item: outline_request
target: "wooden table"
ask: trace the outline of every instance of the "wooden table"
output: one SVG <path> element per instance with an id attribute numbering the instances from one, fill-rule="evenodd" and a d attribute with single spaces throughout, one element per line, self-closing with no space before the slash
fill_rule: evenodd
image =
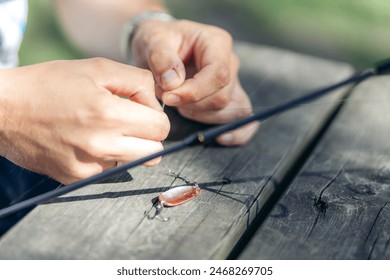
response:
<path id="1" fill-rule="evenodd" d="M 150 168 L 140 167 L 101 183 L 92 185 L 51 201 L 36 208 L 0 240 L 0 258 L 5 259 L 222 259 L 229 258 L 252 259 L 333 259 L 390 258 L 390 226 L 389 222 L 390 178 L 390 122 L 389 104 L 390 78 L 375 78 L 354 88 L 345 88 L 328 96 L 265 121 L 251 143 L 242 147 L 226 148 L 211 144 L 193 147 L 164 158 L 158 166 Z M 317 88 L 341 80 L 352 73 L 353 69 L 347 65 L 277 49 L 240 43 L 235 47 L 242 61 L 240 76 L 243 85 L 251 97 L 256 111 L 281 103 Z M 169 176 L 169 169 L 198 182 L 202 190 L 198 197 L 182 206 L 163 209 L 162 215 L 171 219 L 167 222 L 147 219 L 143 213 L 152 207 L 151 200 L 170 187 L 183 185 L 182 181 Z M 172 132 L 168 145 L 203 126 L 183 119 L 171 112 Z"/>

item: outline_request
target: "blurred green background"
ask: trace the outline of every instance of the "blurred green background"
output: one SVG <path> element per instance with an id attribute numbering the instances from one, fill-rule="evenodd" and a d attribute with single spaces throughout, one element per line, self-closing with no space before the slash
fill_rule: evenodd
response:
<path id="1" fill-rule="evenodd" d="M 286 48 L 313 55 L 348 62 L 359 68 L 369 65 L 375 61 L 390 57 L 390 1 L 386 0 L 258 0 L 244 0 L 240 1 L 226 0 L 200 0 L 196 1 L 184 0 L 166 0 L 166 4 L 174 15 L 178 18 L 184 18 L 219 26 L 229 31 L 236 40 L 240 40 Z M 22 65 L 55 59 L 70 59 L 83 57 L 64 37 L 56 18 L 55 11 L 51 0 L 29 0 L 29 20 L 25 38 L 22 45 L 20 56 Z"/>

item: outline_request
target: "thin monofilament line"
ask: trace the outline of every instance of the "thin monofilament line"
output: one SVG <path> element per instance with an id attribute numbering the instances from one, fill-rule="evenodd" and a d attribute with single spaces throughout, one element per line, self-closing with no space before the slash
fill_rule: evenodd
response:
<path id="1" fill-rule="evenodd" d="M 183 140 L 161 151 L 128 163 L 116 167 L 98 174 L 57 189 L 53 190 L 15 204 L 0 210 L 0 219 L 22 210 L 39 204 L 94 183 L 138 166 L 153 159 L 180 151 L 190 146 L 200 143 L 204 143 L 212 140 L 224 133 L 242 126 L 254 121 L 261 121 L 280 113 L 284 112 L 322 96 L 346 85 L 358 83 L 368 78 L 377 74 L 381 74 L 390 70 L 390 60 L 385 63 L 373 69 L 366 70 L 352 76 L 343 81 L 327 87 L 318 90 L 304 96 L 264 111 L 256 113 L 248 117 L 223 125 L 217 126 L 189 136 Z"/>
<path id="2" fill-rule="evenodd" d="M 382 104 L 386 103 L 390 103 L 390 99 L 387 101 L 380 99 L 377 100 L 372 98 L 360 98 L 357 100 L 351 100 L 347 97 L 346 97 L 335 100 L 326 101 L 312 102 L 303 103 L 301 104 L 296 106 L 295 108 L 302 108 L 318 106 L 331 105 L 336 105 L 345 103 L 348 101 L 349 104 L 361 104 L 361 103 L 365 104 L 370 103 L 374 104 L 378 103 Z M 226 111 L 230 111 L 251 110 L 255 111 L 266 110 L 272 108 L 276 105 L 262 105 L 264 106 L 258 105 L 260 106 L 248 107 L 244 107 L 230 108 L 226 109 L 226 108 L 220 110 Z M 197 112 L 210 112 L 207 110 L 200 110 Z M 262 121 L 262 124 L 264 124 L 264 121 Z M 272 117 L 277 116 L 276 114 Z"/>

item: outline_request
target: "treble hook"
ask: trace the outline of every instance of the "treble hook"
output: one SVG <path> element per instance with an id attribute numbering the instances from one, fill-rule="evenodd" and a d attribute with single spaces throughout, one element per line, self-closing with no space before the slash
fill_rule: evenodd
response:
<path id="1" fill-rule="evenodd" d="M 146 216 L 149 220 L 156 219 L 163 222 L 167 222 L 171 219 L 169 217 L 167 218 L 162 217 L 161 215 L 162 209 L 163 211 L 164 206 L 162 202 L 157 200 L 152 206 L 149 210 L 144 212 L 144 216 Z M 155 208 L 155 212 L 154 215 L 151 215 L 150 212 L 151 212 L 153 208 Z"/>

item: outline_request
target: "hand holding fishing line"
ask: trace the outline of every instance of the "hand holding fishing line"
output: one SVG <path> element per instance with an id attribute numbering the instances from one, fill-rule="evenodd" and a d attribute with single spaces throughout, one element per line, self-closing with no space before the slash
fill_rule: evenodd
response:
<path id="1" fill-rule="evenodd" d="M 161 141 L 165 139 L 169 131 L 169 121 L 154 95 L 154 80 L 149 71 L 111 61 L 106 59 L 90 59 L 79 61 L 57 61 L 0 71 L 0 110 L 4 117 L 0 123 L 0 154 L 16 164 L 32 171 L 50 176 L 60 182 L 66 184 L 85 178 L 116 166 L 118 161 L 123 162 L 131 161 L 149 154 L 163 149 Z M 144 164 L 153 165 L 157 163 L 159 158 Z"/>
<path id="2" fill-rule="evenodd" d="M 238 78 L 239 60 L 232 50 L 232 39 L 229 33 L 216 27 L 188 21 L 180 20 L 165 21 L 150 19 L 141 22 L 137 27 L 132 39 L 132 50 L 134 59 L 138 66 L 150 69 L 153 73 L 157 83 L 156 94 L 166 105 L 177 107 L 180 114 L 186 118 L 209 124 L 224 124 L 253 114 L 251 102 L 242 87 Z M 249 141 L 258 129 L 259 123 L 253 123 L 217 137 L 217 142 L 223 145 L 240 145 Z"/>

